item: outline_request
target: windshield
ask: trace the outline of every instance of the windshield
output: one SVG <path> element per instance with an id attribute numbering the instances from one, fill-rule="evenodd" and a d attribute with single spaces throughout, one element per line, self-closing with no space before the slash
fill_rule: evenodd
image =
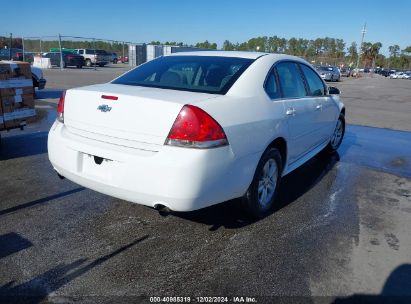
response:
<path id="1" fill-rule="evenodd" d="M 222 57 L 212 56 L 166 56 L 158 58 L 138 67 L 115 80 L 111 83 L 118 84 L 131 85 L 169 89 L 199 92 L 219 94 L 225 94 L 239 77 L 254 60 L 243 58 Z"/>

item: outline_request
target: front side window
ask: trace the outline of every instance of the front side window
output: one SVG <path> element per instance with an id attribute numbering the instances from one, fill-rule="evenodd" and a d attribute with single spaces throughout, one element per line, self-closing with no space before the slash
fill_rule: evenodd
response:
<path id="1" fill-rule="evenodd" d="M 309 95 L 312 96 L 321 96 L 325 95 L 325 90 L 324 85 L 322 81 L 318 75 L 310 68 L 307 66 L 303 64 L 300 65 L 300 66 L 307 81 L 309 88 Z"/>
<path id="2" fill-rule="evenodd" d="M 304 82 L 298 69 L 296 63 L 292 62 L 282 62 L 278 64 L 277 63 L 276 68 L 279 80 L 282 90 L 284 98 L 299 98 L 307 96 L 306 92 Z"/>
<path id="3" fill-rule="evenodd" d="M 150 87 L 199 92 L 219 94 L 225 94 L 240 76 L 254 60 L 250 59 L 229 57 L 207 56 L 186 56 L 170 56 L 160 57 L 138 67 L 115 80 L 111 83 L 119 84 Z"/>

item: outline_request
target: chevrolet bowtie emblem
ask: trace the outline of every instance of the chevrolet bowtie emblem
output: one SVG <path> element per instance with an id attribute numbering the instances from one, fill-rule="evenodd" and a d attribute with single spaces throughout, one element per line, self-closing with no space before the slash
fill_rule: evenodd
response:
<path id="1" fill-rule="evenodd" d="M 109 105 L 102 104 L 104 105 L 99 105 L 97 109 L 98 110 L 100 110 L 102 112 L 107 112 L 111 111 L 112 107 L 107 106 Z"/>

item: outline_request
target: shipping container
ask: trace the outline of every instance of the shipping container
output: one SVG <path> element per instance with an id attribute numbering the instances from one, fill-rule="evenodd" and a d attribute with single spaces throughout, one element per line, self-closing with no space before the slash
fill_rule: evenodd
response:
<path id="1" fill-rule="evenodd" d="M 128 45 L 129 53 L 129 58 L 128 56 L 130 66 L 137 66 L 142 64 L 146 62 L 147 60 L 146 44 L 138 44 L 140 45 L 134 44 L 130 44 Z"/>
<path id="2" fill-rule="evenodd" d="M 163 46 L 161 45 L 147 45 L 147 61 L 149 61 L 161 56 L 163 56 Z"/>

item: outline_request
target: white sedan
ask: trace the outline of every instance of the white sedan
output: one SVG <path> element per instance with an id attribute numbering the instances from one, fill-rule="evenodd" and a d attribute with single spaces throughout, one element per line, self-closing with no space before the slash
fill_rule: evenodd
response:
<path id="1" fill-rule="evenodd" d="M 84 186 L 115 197 L 156 208 L 168 208 L 175 211 L 189 211 L 202 208 L 241 196 L 243 204 L 251 216 L 264 217 L 275 207 L 276 195 L 281 177 L 297 168 L 324 149 L 335 152 L 343 139 L 345 128 L 345 108 L 338 95 L 338 89 L 327 86 L 310 64 L 297 57 L 278 54 L 212 51 L 206 52 L 179 53 L 159 58 L 139 66 L 109 83 L 70 89 L 61 98 L 57 110 L 58 116 L 49 133 L 48 142 L 49 159 L 58 174 Z"/>
<path id="2" fill-rule="evenodd" d="M 389 78 L 394 79 L 403 79 L 407 77 L 405 76 L 406 74 L 402 72 L 397 72 L 395 73 L 390 75 Z"/>

